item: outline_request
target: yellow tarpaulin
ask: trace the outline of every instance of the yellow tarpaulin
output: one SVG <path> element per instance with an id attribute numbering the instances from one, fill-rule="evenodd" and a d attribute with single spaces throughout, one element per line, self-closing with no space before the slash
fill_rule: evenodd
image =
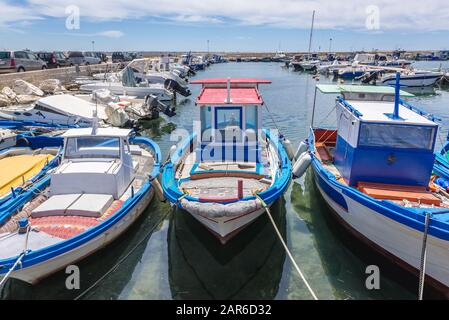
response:
<path id="1" fill-rule="evenodd" d="M 12 187 L 22 186 L 23 180 L 27 180 L 39 173 L 42 169 L 54 156 L 43 154 L 34 155 L 28 154 L 26 155 L 21 155 L 9 157 L 0 160 L 0 197 L 1 197 L 10 192 Z"/>

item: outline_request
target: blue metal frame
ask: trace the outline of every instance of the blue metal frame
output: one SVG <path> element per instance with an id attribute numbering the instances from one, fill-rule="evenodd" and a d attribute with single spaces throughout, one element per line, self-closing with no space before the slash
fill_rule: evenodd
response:
<path id="1" fill-rule="evenodd" d="M 162 175 L 162 187 L 166 198 L 172 203 L 181 208 L 181 204 L 177 201 L 182 197 L 190 202 L 200 202 L 199 198 L 193 197 L 189 195 L 185 195 L 178 187 L 180 180 L 175 178 L 176 168 L 180 159 L 187 151 L 193 145 L 196 135 L 192 134 L 189 138 L 185 140 L 181 146 L 176 151 L 172 158 L 164 167 Z M 281 196 L 285 191 L 290 181 L 291 175 L 291 163 L 283 146 L 280 140 L 272 137 L 269 131 L 264 129 L 264 133 L 270 142 L 274 144 L 278 152 L 279 158 L 281 161 L 281 165 L 279 173 L 277 177 L 272 178 L 276 181 L 269 188 L 259 194 L 259 195 L 267 204 L 271 204 Z M 257 199 L 255 196 L 249 196 L 241 199 L 225 202 L 223 204 Z"/>
<path id="2" fill-rule="evenodd" d="M 240 124 L 239 126 L 241 130 L 243 127 L 243 107 L 241 106 L 225 107 L 221 107 L 217 106 L 215 107 L 214 108 L 214 128 L 215 130 L 219 130 L 218 127 L 218 119 L 217 114 L 219 110 L 238 110 L 239 112 Z"/>

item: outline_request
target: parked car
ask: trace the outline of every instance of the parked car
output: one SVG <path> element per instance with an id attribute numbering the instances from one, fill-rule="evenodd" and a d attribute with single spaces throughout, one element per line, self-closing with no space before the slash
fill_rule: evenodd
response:
<path id="1" fill-rule="evenodd" d="M 47 64 L 39 58 L 36 54 L 26 51 L 0 51 L 0 73 L 22 72 L 26 71 L 47 69 Z"/>
<path id="2" fill-rule="evenodd" d="M 68 62 L 70 66 L 80 65 L 84 65 L 85 63 L 85 58 L 83 53 L 78 51 L 70 51 L 68 55 Z"/>
<path id="3" fill-rule="evenodd" d="M 82 53 L 84 54 L 85 64 L 87 65 L 92 64 L 99 64 L 103 61 L 97 55 L 97 53 L 93 52 L 86 52 Z"/>
<path id="4" fill-rule="evenodd" d="M 101 59 L 101 61 L 106 63 L 108 60 L 108 58 L 106 54 L 102 52 L 95 52 L 95 54 L 97 57 Z"/>
<path id="5" fill-rule="evenodd" d="M 47 67 L 50 68 L 56 68 L 68 66 L 69 64 L 67 57 L 64 53 L 60 52 L 38 52 L 37 54 L 39 58 L 47 63 Z"/>
<path id="6" fill-rule="evenodd" d="M 132 56 L 129 54 L 125 52 L 113 52 L 112 57 L 112 62 L 115 63 L 121 62 L 125 62 L 133 60 Z"/>

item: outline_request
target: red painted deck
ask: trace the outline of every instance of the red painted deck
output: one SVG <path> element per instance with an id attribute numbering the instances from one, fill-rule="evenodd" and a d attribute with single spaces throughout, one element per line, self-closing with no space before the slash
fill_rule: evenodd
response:
<path id="1" fill-rule="evenodd" d="M 119 200 L 115 200 L 112 204 L 100 218 L 96 218 L 79 216 L 48 216 L 37 218 L 31 218 L 30 223 L 33 228 L 59 238 L 64 239 L 69 239 L 83 232 L 88 229 L 97 225 L 108 218 L 121 208 L 123 201 Z"/>

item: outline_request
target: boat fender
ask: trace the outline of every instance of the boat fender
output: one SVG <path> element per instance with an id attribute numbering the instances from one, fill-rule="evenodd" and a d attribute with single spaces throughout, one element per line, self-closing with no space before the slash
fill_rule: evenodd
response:
<path id="1" fill-rule="evenodd" d="M 437 185 L 441 186 L 444 190 L 448 190 L 449 188 L 449 182 L 448 180 L 441 177 L 439 178 L 434 181 Z"/>
<path id="2" fill-rule="evenodd" d="M 308 147 L 308 145 L 303 141 L 301 141 L 295 154 L 294 157 L 295 160 L 298 160 L 303 153 L 307 151 Z"/>
<path id="3" fill-rule="evenodd" d="M 292 144 L 290 140 L 286 138 L 282 141 L 282 143 L 285 149 L 289 159 L 291 162 L 294 158 L 294 154 Z"/>
<path id="4" fill-rule="evenodd" d="M 161 202 L 165 202 L 166 200 L 165 196 L 164 195 L 163 190 L 157 178 L 155 178 L 151 180 L 151 183 L 153 187 L 156 194 L 156 195 Z"/>
<path id="5" fill-rule="evenodd" d="M 310 154 L 309 153 L 305 153 L 297 160 L 293 166 L 292 172 L 294 178 L 298 178 L 302 176 L 306 171 L 311 163 L 311 161 L 312 159 Z"/>

